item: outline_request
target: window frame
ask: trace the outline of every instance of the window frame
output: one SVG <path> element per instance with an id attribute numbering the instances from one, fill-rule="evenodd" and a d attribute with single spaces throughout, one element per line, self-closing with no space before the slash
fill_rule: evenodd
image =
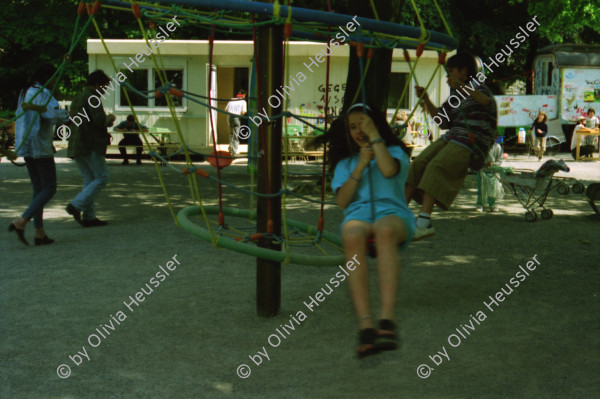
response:
<path id="1" fill-rule="evenodd" d="M 182 70 L 182 90 L 187 90 L 188 62 L 184 60 L 164 60 L 163 70 Z M 130 68 L 133 70 L 146 70 L 148 89 L 155 91 L 154 82 L 154 77 L 156 69 L 152 64 L 142 63 L 137 67 Z M 165 112 L 169 112 L 169 106 L 155 106 L 155 98 L 149 98 L 147 106 L 140 106 L 134 105 L 135 111 Z M 115 92 L 115 112 L 125 112 L 130 110 L 129 105 L 121 105 L 121 87 Z M 121 71 L 125 70 L 125 75 L 129 78 L 131 74 L 123 64 L 132 66 L 130 58 L 114 59 L 117 67 L 122 66 Z M 183 97 L 181 106 L 175 106 L 176 112 L 187 112 L 187 99 Z"/>

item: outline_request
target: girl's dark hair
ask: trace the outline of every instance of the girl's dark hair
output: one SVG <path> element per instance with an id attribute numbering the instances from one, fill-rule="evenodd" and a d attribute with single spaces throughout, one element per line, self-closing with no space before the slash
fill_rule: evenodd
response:
<path id="1" fill-rule="evenodd" d="M 31 77 L 31 85 L 37 82 L 43 85 L 53 76 L 56 71 L 56 68 L 50 64 L 42 64 L 35 70 Z"/>
<path id="2" fill-rule="evenodd" d="M 46 84 L 54 74 L 56 72 L 56 68 L 50 64 L 46 63 L 37 67 L 33 73 L 26 87 L 21 91 L 20 96 L 20 101 L 22 101 L 29 87 L 31 87 L 38 83 L 42 85 Z"/>
<path id="3" fill-rule="evenodd" d="M 384 114 L 380 111 L 368 105 L 364 108 L 354 106 L 349 108 L 350 112 L 346 111 L 333 121 L 328 131 L 314 140 L 312 144 L 315 146 L 321 144 L 329 143 L 327 156 L 330 169 L 333 173 L 338 162 L 345 158 L 352 156 L 360 152 L 360 148 L 354 141 L 350 135 L 348 127 L 348 116 L 350 113 L 367 111 L 365 112 L 373 121 L 378 130 L 381 137 L 385 142 L 386 147 L 395 146 L 399 146 L 409 155 L 409 151 L 405 144 L 393 134 L 392 130 L 388 123 Z"/>

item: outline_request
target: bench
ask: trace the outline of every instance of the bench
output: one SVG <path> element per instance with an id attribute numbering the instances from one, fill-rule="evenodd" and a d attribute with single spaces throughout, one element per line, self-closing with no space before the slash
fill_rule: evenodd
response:
<path id="1" fill-rule="evenodd" d="M 163 157 L 169 154 L 177 151 L 180 147 L 180 145 L 175 143 L 167 143 L 163 144 L 155 143 L 150 143 L 149 146 L 144 144 L 142 153 L 148 154 L 149 149 L 153 151 L 158 152 Z M 134 158 L 136 153 L 135 151 L 138 146 L 134 145 L 123 145 L 121 146 L 112 144 L 107 146 L 107 156 L 109 154 L 108 150 L 112 150 L 116 151 L 116 154 L 113 152 L 111 154 L 110 152 L 111 158 L 116 155 L 120 158 L 122 157 L 119 151 L 119 147 L 125 147 L 127 151 L 129 157 L 134 156 Z"/>

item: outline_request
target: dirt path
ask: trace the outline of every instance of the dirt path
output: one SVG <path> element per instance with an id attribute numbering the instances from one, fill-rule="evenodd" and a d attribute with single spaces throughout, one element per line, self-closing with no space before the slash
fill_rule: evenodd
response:
<path id="1" fill-rule="evenodd" d="M 45 212 L 47 232 L 57 243 L 46 247 L 24 247 L 5 228 L 23 210 L 31 195 L 27 171 L 2 162 L 0 168 L 3 231 L 0 235 L 0 371 L 0 398 L 438 398 L 600 398 L 599 270 L 600 223 L 582 195 L 551 196 L 548 201 L 556 216 L 549 221 L 525 222 L 524 211 L 513 198 L 505 197 L 497 214 L 475 212 L 475 179 L 470 175 L 452 211 L 434 215 L 436 236 L 414 244 L 402 254 L 402 276 L 397 308 L 403 348 L 359 362 L 354 357 L 357 330 L 345 282 L 311 312 L 304 304 L 331 279 L 335 269 L 291 265 L 283 267 L 281 315 L 270 320 L 255 316 L 255 258 L 224 250 L 218 250 L 176 227 L 171 217 L 152 165 L 122 167 L 117 160 L 110 161 L 110 184 L 97 200 L 98 217 L 110 221 L 107 227 L 82 229 L 64 211 L 64 206 L 75 196 L 81 181 L 75 164 L 63 158 L 57 158 L 59 191 Z M 177 211 L 189 204 L 189 191 L 184 177 L 163 167 L 169 192 Z M 288 217 L 314 224 L 318 213 L 318 206 L 291 199 Z M 600 179 L 600 163 L 571 163 L 571 175 L 586 183 Z M 225 180 L 242 186 L 249 182 L 243 165 L 236 164 L 224 170 Z M 247 208 L 250 198 L 225 188 L 225 205 Z M 326 230 L 336 232 L 342 213 L 333 206 L 326 209 Z M 539 263 L 516 288 L 508 282 L 535 257 Z M 216 185 L 201 180 L 201 191 L 207 203 L 216 204 Z M 520 168 L 537 168 L 539 162 L 520 156 L 505 163 Z M 73 373 L 66 379 L 57 378 L 57 367 L 66 363 Z M 244 380 L 235 374 L 241 363 L 250 366 L 251 375 Z M 158 286 L 145 286 L 162 270 L 164 275 Z M 318 170 L 318 166 L 296 164 L 294 170 Z M 269 355 L 258 365 L 253 361 L 260 351 Z M 497 292 L 513 290 L 496 301 Z M 372 288 L 376 292 L 376 273 L 372 273 Z M 426 380 L 416 375 L 420 372 L 432 374 Z M 136 299 L 138 291 L 153 291 Z M 28 226 L 27 236 L 32 241 L 33 229 Z M 298 320 L 298 310 L 307 318 Z"/>

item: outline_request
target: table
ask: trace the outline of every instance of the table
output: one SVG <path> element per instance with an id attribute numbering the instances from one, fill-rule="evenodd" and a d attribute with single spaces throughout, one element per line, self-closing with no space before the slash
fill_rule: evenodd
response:
<path id="1" fill-rule="evenodd" d="M 297 135 L 292 133 L 284 136 L 283 139 L 284 141 L 283 154 L 295 158 L 304 158 L 306 161 L 310 155 L 317 158 L 322 157 L 323 153 L 322 150 L 316 149 L 317 150 L 308 151 L 304 148 L 307 140 L 316 138 L 321 136 L 317 135 Z M 319 148 L 323 148 L 320 145 Z"/>
<path id="2" fill-rule="evenodd" d="M 582 131 L 583 129 L 578 130 L 576 134 L 577 134 L 576 151 L 576 160 L 581 160 L 580 153 L 580 145 L 582 137 L 583 136 L 599 136 L 600 138 L 600 129 L 597 128 L 592 130 L 591 129 L 583 128 L 588 131 Z M 600 152 L 599 155 L 598 160 L 600 160 Z M 591 158 L 594 159 L 593 156 L 593 152 Z"/>
<path id="3" fill-rule="evenodd" d="M 177 132 L 166 130 L 152 128 L 147 131 L 143 132 L 147 135 L 151 136 L 155 141 L 157 143 L 162 146 L 163 145 L 171 142 L 171 136 L 177 134 Z M 128 131 L 126 132 L 114 132 L 114 134 L 142 134 L 142 131 Z"/>
<path id="4" fill-rule="evenodd" d="M 154 139 L 155 143 L 149 143 L 151 150 L 155 144 L 161 156 L 165 157 L 167 154 L 167 147 L 178 147 L 178 144 L 172 144 L 171 140 L 171 136 L 178 133 L 167 129 L 161 128 L 149 128 L 148 130 L 143 132 L 146 136 L 150 136 Z M 113 132 L 113 134 L 142 134 L 142 131 L 128 131 L 126 132 Z M 110 148 L 118 147 L 118 145 L 114 145 Z M 123 147 L 133 147 L 127 145 Z"/>

